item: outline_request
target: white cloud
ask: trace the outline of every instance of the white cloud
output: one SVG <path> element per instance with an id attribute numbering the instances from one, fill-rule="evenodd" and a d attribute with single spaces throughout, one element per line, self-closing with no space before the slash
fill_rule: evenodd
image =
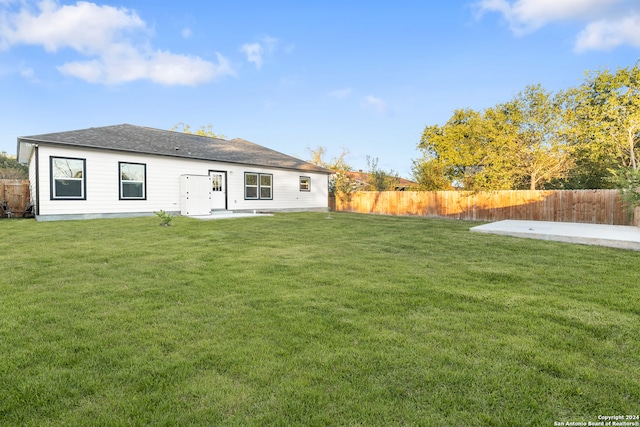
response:
<path id="1" fill-rule="evenodd" d="M 353 92 L 354 91 L 350 88 L 346 88 L 342 89 L 339 89 L 331 91 L 328 95 L 333 98 L 340 99 L 344 99 L 350 96 Z"/>
<path id="2" fill-rule="evenodd" d="M 388 107 L 387 103 L 380 98 L 374 96 L 368 95 L 363 100 L 363 107 L 372 109 L 382 116 L 386 116 L 389 111 L 389 107 Z"/>
<path id="3" fill-rule="evenodd" d="M 99 52 L 124 33 L 128 31 L 145 30 L 145 23 L 132 11 L 106 6 L 99 6 L 93 3 L 79 2 L 75 5 L 60 6 L 52 0 L 44 0 L 38 4 L 39 10 L 30 10 L 27 5 L 15 15 L 3 15 L 0 37 L 4 45 L 15 45 L 19 44 L 42 45 L 48 52 L 54 52 L 61 48 L 68 47 L 85 54 L 94 54 Z"/>
<path id="4" fill-rule="evenodd" d="M 34 71 L 32 68 L 28 67 L 22 67 L 20 70 L 20 75 L 25 78 L 30 79 L 34 77 L 35 75 Z"/>
<path id="5" fill-rule="evenodd" d="M 501 13 L 508 23 L 512 31 L 517 34 L 522 34 L 536 30 L 553 21 L 574 20 L 581 20 L 596 17 L 613 5 L 620 2 L 620 0 L 518 0 L 514 1 L 504 0 L 481 0 L 476 5 L 480 13 L 489 12 L 496 12 Z"/>
<path id="6" fill-rule="evenodd" d="M 67 63 L 57 68 L 63 74 L 79 78 L 92 83 L 121 84 L 141 79 L 147 79 L 162 85 L 189 85 L 193 86 L 206 83 L 224 76 L 235 75 L 227 60 L 218 53 L 218 65 L 197 57 L 178 55 L 162 51 L 153 52 L 147 55 L 143 55 L 133 49 L 129 54 L 118 53 L 112 56 L 108 55 L 99 60 L 80 61 Z"/>
<path id="7" fill-rule="evenodd" d="M 269 36 L 264 36 L 257 42 L 244 44 L 240 49 L 246 56 L 248 62 L 254 63 L 257 69 L 261 69 L 264 62 L 265 57 L 273 54 L 277 51 L 279 40 Z M 290 53 L 294 50 L 294 45 L 285 46 L 285 52 Z"/>
<path id="8" fill-rule="evenodd" d="M 244 44 L 240 50 L 247 55 L 247 61 L 254 63 L 257 69 L 262 68 L 264 48 L 258 43 L 253 43 L 251 44 Z"/>
<path id="9" fill-rule="evenodd" d="M 181 36 L 185 39 L 189 39 L 192 35 L 192 30 L 189 28 L 184 28 L 181 32 Z"/>
<path id="10" fill-rule="evenodd" d="M 488 12 L 497 12 L 504 17 L 513 33 L 517 35 L 523 35 L 539 29 L 552 22 L 564 22 L 569 21 L 582 23 L 586 26 L 578 35 L 574 49 L 578 52 L 593 49 L 609 49 L 625 44 L 636 46 L 640 45 L 640 14 L 636 0 L 481 0 L 474 4 L 480 16 Z"/>
<path id="11" fill-rule="evenodd" d="M 35 71 L 31 68 L 30 67 L 22 66 L 19 71 L 20 76 L 25 79 L 32 82 L 36 82 L 40 81 L 36 78 Z"/>
<path id="12" fill-rule="evenodd" d="M 128 9 L 109 6 L 100 6 L 94 3 L 80 1 L 73 5 L 60 6 L 54 0 L 43 0 L 35 7 L 29 2 L 21 2 L 21 8 L 16 12 L 0 11 L 0 48 L 7 49 L 20 44 L 42 46 L 47 52 L 56 52 L 61 49 L 69 48 L 90 59 L 70 62 L 57 67 L 61 73 L 95 83 L 117 84 L 142 79 L 168 85 L 195 85 L 209 82 L 234 73 L 228 62 L 222 55 L 218 54 L 218 65 L 196 56 L 180 55 L 149 48 L 148 36 L 151 32 L 143 21 L 135 12 Z"/>
<path id="13" fill-rule="evenodd" d="M 589 50 L 609 50 L 621 45 L 628 45 L 640 47 L 640 13 L 617 20 L 602 20 L 590 23 L 582 30 L 578 36 L 575 47 L 577 52 L 583 52 Z"/>

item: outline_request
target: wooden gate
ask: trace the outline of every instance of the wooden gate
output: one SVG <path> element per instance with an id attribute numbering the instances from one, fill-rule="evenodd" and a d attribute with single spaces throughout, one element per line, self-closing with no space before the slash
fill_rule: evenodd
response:
<path id="1" fill-rule="evenodd" d="M 22 217 L 26 207 L 30 200 L 29 180 L 13 179 L 4 179 L 0 181 L 0 203 L 6 201 L 8 209 L 17 217 Z"/>

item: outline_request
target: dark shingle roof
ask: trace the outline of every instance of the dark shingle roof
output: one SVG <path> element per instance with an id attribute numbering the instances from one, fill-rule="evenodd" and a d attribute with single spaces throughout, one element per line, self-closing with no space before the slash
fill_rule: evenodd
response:
<path id="1" fill-rule="evenodd" d="M 314 172 L 331 173 L 326 169 L 242 139 L 226 140 L 126 124 L 22 137 L 18 138 L 19 142 L 42 143 L 49 143 L 70 146 L 84 147 L 186 158 L 269 167 L 275 167 Z"/>

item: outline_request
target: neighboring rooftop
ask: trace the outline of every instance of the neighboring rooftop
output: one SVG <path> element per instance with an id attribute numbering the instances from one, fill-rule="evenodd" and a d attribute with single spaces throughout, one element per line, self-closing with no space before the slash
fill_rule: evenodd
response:
<path id="1" fill-rule="evenodd" d="M 185 133 L 124 124 L 92 128 L 79 130 L 20 137 L 18 139 L 18 160 L 23 163 L 28 163 L 28 154 L 20 151 L 29 150 L 27 144 L 45 143 L 69 146 L 94 148 L 145 154 L 149 154 L 241 164 L 282 168 L 330 174 L 331 171 L 299 159 L 267 148 L 242 139 L 227 140 Z"/>
<path id="2" fill-rule="evenodd" d="M 369 182 L 370 178 L 370 174 L 360 171 L 350 171 L 346 174 L 353 180 L 354 180 L 359 190 L 367 190 L 370 186 Z M 407 179 L 398 177 L 394 182 L 393 190 L 400 191 L 417 188 L 419 185 L 418 183 L 411 181 Z"/>

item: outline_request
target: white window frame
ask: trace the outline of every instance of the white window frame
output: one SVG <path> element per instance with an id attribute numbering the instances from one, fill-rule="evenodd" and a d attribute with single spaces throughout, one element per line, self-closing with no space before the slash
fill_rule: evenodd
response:
<path id="1" fill-rule="evenodd" d="M 273 200 L 273 174 L 262 173 L 252 172 L 245 172 L 244 190 L 245 200 Z M 247 184 L 247 176 L 256 176 L 256 184 Z M 256 193 L 256 197 L 249 197 L 247 191 L 249 188 L 253 189 L 255 188 Z M 262 177 L 267 178 L 268 176 L 270 184 L 268 185 L 262 183 Z M 264 189 L 269 191 L 269 196 L 263 196 L 262 194 Z"/>
<path id="2" fill-rule="evenodd" d="M 63 157 L 55 156 L 50 156 L 50 166 L 51 188 L 51 192 L 50 196 L 51 200 L 86 200 L 86 159 L 82 158 Z M 62 169 L 56 167 L 57 160 L 66 161 L 78 161 L 82 162 L 81 177 L 67 176 L 62 176 L 60 175 L 56 176 L 56 172 Z M 76 196 L 68 196 L 58 195 L 56 189 L 56 181 L 67 181 L 80 182 L 80 194 Z"/>
<path id="3" fill-rule="evenodd" d="M 273 198 L 273 175 L 271 174 L 260 174 L 259 187 L 259 192 L 261 201 L 262 200 L 272 200 Z M 263 184 L 262 179 L 268 177 L 269 179 L 269 185 L 267 185 Z M 268 189 L 269 191 L 269 195 L 267 196 L 263 196 L 263 189 Z"/>
<path id="4" fill-rule="evenodd" d="M 304 192 L 310 192 L 311 190 L 311 177 L 307 176 L 300 176 L 299 179 L 299 191 Z"/>
<path id="5" fill-rule="evenodd" d="M 119 200 L 146 200 L 146 164 L 142 163 L 126 162 L 118 162 L 119 186 Z M 129 179 L 125 181 L 122 177 L 122 165 L 128 165 L 143 166 L 143 177 L 142 181 Z M 142 192 L 142 197 L 128 197 L 124 195 L 124 185 L 128 183 L 132 184 L 137 183 L 141 184 Z"/>
<path id="6" fill-rule="evenodd" d="M 245 175 L 245 180 L 244 184 L 245 190 L 245 200 L 258 200 L 259 198 L 259 173 L 245 172 L 244 177 Z M 247 184 L 247 177 L 251 176 L 255 176 L 255 180 L 256 184 Z M 248 196 L 248 191 L 246 190 L 250 189 L 248 188 L 255 189 L 255 197 L 252 197 Z"/>

